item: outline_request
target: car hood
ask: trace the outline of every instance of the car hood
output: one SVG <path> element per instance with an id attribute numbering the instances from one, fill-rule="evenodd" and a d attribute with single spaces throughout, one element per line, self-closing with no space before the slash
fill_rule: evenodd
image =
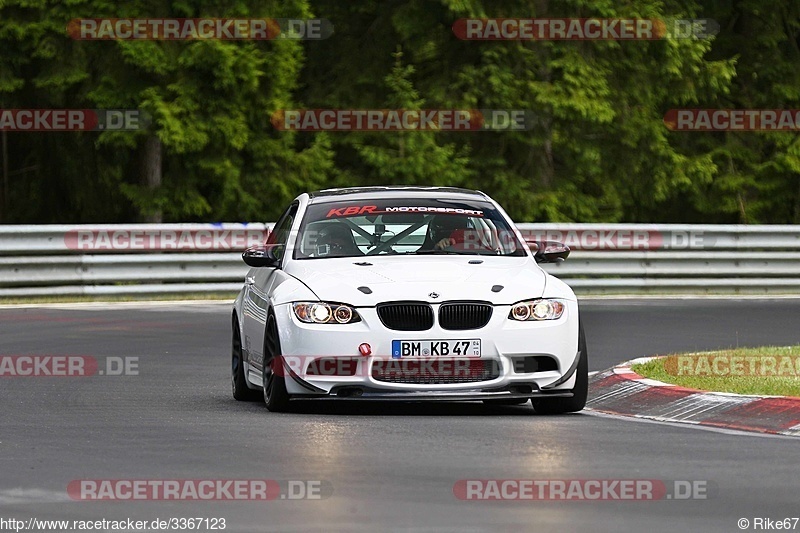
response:
<path id="1" fill-rule="evenodd" d="M 541 297 L 544 291 L 546 275 L 531 257 L 462 256 L 415 256 L 310 259 L 290 261 L 285 271 L 307 285 L 321 300 L 351 304 L 355 306 L 371 306 L 384 301 L 410 300 L 434 303 L 453 300 L 480 300 L 499 305 L 509 305 L 524 299 Z M 365 286 L 371 293 L 366 295 Z M 432 293 L 439 294 L 434 299 Z"/>

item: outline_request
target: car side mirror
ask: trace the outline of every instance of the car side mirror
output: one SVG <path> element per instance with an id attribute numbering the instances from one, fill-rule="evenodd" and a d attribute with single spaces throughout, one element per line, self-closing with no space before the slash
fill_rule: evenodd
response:
<path id="1" fill-rule="evenodd" d="M 283 254 L 284 245 L 280 244 L 270 244 L 251 247 L 246 250 L 242 253 L 242 259 L 248 266 L 255 267 L 278 267 Z"/>
<path id="2" fill-rule="evenodd" d="M 569 256 L 571 249 L 566 245 L 556 241 L 539 241 L 532 243 L 539 247 L 533 256 L 537 263 L 558 263 L 563 261 Z"/>

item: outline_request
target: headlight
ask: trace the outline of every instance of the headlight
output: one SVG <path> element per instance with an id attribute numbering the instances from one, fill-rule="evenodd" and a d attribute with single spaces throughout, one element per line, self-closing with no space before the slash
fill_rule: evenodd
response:
<path id="1" fill-rule="evenodd" d="M 334 303 L 320 302 L 297 302 L 292 304 L 295 316 L 301 321 L 305 323 L 314 323 L 318 324 L 335 323 L 343 324 L 357 322 L 361 320 L 359 315 L 355 309 L 347 305 Z"/>
<path id="2" fill-rule="evenodd" d="M 544 299 L 533 300 L 520 302 L 513 305 L 508 318 L 518 321 L 532 321 L 555 320 L 561 317 L 565 309 L 564 303 L 558 300 Z"/>

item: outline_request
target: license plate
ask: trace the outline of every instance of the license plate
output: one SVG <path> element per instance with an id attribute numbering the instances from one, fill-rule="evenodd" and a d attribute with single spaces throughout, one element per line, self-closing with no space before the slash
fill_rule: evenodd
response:
<path id="1" fill-rule="evenodd" d="M 481 357 L 481 341 L 478 339 L 467 339 L 465 340 L 424 340 L 418 341 L 392 340 L 392 358 L 415 357 L 458 356 L 465 357 Z"/>

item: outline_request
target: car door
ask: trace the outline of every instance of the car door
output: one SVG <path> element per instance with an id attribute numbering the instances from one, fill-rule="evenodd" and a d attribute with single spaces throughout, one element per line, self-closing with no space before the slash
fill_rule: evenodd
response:
<path id="1" fill-rule="evenodd" d="M 243 348 L 247 365 L 244 369 L 248 372 L 254 370 L 261 372 L 263 365 L 263 351 L 267 312 L 269 308 L 269 297 L 271 289 L 275 282 L 275 274 L 280 269 L 273 267 L 252 268 L 248 273 L 245 284 L 243 307 Z M 267 244 L 279 244 L 286 245 L 296 216 L 299 204 L 294 202 L 281 216 L 268 237 Z"/>

